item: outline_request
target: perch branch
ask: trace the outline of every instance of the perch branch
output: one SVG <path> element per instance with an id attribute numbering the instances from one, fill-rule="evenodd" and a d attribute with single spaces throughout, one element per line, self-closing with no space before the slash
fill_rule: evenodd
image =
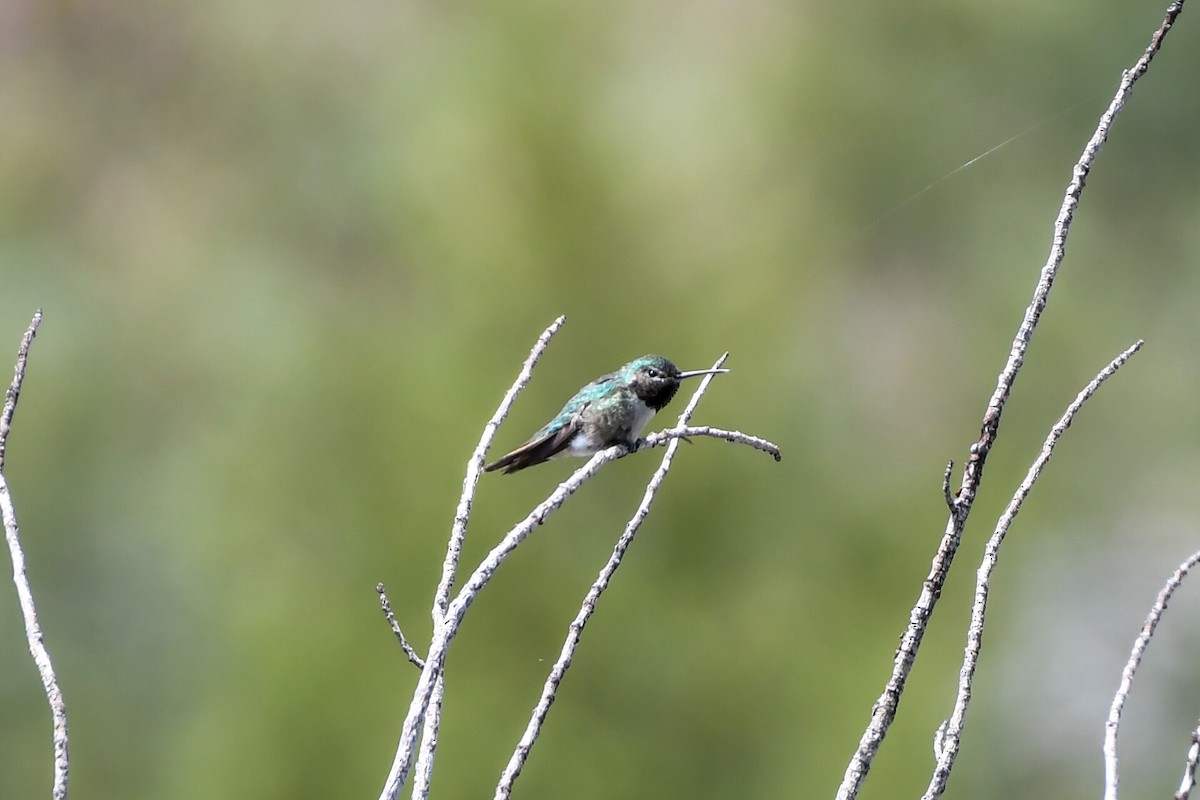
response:
<path id="1" fill-rule="evenodd" d="M 651 505 L 669 470 L 680 440 L 687 433 L 681 433 L 714 376 L 706 375 L 679 417 L 671 438 L 661 440 L 667 447 L 659 466 L 647 486 L 640 504 L 627 524 L 612 553 L 584 598 L 581 608 L 569 626 L 567 635 L 557 660 L 551 670 L 525 730 L 501 776 L 494 795 L 495 800 L 505 800 L 510 797 L 512 789 L 535 742 L 563 679 L 570 666 L 584 629 L 593 613 L 601 595 L 606 589 L 638 531 L 649 513 Z M 713 366 L 714 370 L 721 366 L 729 355 L 725 353 Z M 778 460 L 778 447 L 775 451 Z"/>
<path id="2" fill-rule="evenodd" d="M 521 542 L 550 517 L 576 491 L 605 464 L 627 453 L 625 446 L 616 446 L 597 453 L 562 483 L 520 523 L 512 528 L 488 554 L 469 577 L 458 594 L 450 604 L 441 623 L 435 627 L 423 670 L 405 718 L 395 758 L 379 800 L 396 800 L 405 785 L 416 745 L 417 729 L 423 723 L 435 685 L 441 677 L 447 648 L 455 635 L 467 610 L 503 562 Z"/>
<path id="3" fill-rule="evenodd" d="M 533 370 L 554 335 L 566 321 L 565 316 L 559 316 L 539 337 L 526 360 L 517 378 L 504 396 L 494 415 L 485 426 L 481 438 L 468 462 L 461 495 L 456 511 L 441 578 L 435 597 L 434 624 L 438 623 L 445 615 L 449 603 L 474 498 L 486 456 L 499 426 L 507 416 L 517 396 L 528 384 L 531 379 Z"/>
<path id="4" fill-rule="evenodd" d="M 423 786 L 414 786 L 414 793 L 427 791 L 436 744 L 439 713 L 444 686 L 442 676 L 446 649 L 456 633 L 465 611 L 505 558 L 539 525 L 604 464 L 626 453 L 626 447 L 613 447 L 595 455 L 528 515 L 524 521 L 510 530 L 474 571 L 457 597 L 440 612 L 441 602 L 435 598 L 434 629 L 425 664 L 403 724 L 400 740 L 392 766 L 380 796 L 381 800 L 396 800 L 406 783 L 417 740 L 417 726 L 424 724 L 427 745 L 423 748 L 417 779 Z M 490 442 L 496 424 L 506 413 L 516 392 L 528 382 L 527 374 L 551 336 L 565 320 L 561 317 L 541 336 L 520 376 L 485 430 L 484 437 L 468 465 L 468 472 L 475 474 L 475 480 L 465 479 L 464 498 L 457 513 L 439 593 L 449 592 L 457 566 L 475 487 L 486 450 L 485 442 Z"/>
<path id="5" fill-rule="evenodd" d="M 493 416 L 486 425 L 479 441 L 468 462 L 443 565 L 442 574 L 436 591 L 432 612 L 433 626 L 435 630 L 444 620 L 456 576 L 471 510 L 485 458 L 499 426 L 507 416 L 516 398 L 531 380 L 532 371 L 554 335 L 565 322 L 566 317 L 560 315 L 538 338 L 515 381 L 506 393 Z M 413 800 L 422 800 L 427 797 L 437 747 L 444 690 L 444 678 L 440 673 L 432 689 L 426 714 L 421 749 L 416 767 L 413 791 Z"/>
<path id="6" fill-rule="evenodd" d="M 781 450 L 777 445 L 765 439 L 736 431 L 732 431 L 706 426 L 686 426 L 681 423 L 675 427 L 651 434 L 638 441 L 637 451 L 665 445 L 669 442 L 694 436 L 703 436 L 721 439 L 733 443 L 746 445 L 770 454 L 777 462 L 781 460 Z"/>
<path id="7" fill-rule="evenodd" d="M 395 800 L 406 785 L 417 744 L 418 728 L 424 723 L 428 734 L 428 709 L 441 698 L 438 690 L 443 672 L 447 648 L 457 632 L 467 610 L 504 561 L 536 528 L 542 524 L 588 479 L 607 463 L 630 453 L 631 449 L 623 445 L 616 445 L 597 453 L 562 483 L 520 523 L 512 528 L 474 570 L 447 608 L 440 624 L 435 625 L 425 664 L 404 721 L 392 766 L 379 800 Z M 706 429 L 696 429 L 696 435 L 710 435 Z"/>

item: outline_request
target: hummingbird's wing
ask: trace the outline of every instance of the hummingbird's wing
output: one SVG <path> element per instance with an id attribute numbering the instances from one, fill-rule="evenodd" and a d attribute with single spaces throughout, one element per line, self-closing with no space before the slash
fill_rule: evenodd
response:
<path id="1" fill-rule="evenodd" d="M 579 429 L 580 421 L 579 415 L 575 415 L 567 423 L 538 436 L 492 463 L 485 466 L 483 470 L 488 472 L 503 468 L 505 475 L 544 462 L 566 449 Z"/>
<path id="2" fill-rule="evenodd" d="M 618 371 L 600 377 L 585 386 L 568 402 L 554 419 L 535 434 L 528 442 L 494 462 L 485 466 L 484 471 L 502 469 L 507 474 L 544 462 L 567 449 L 583 425 L 584 414 L 596 396 L 608 390 L 608 385 L 619 377 Z"/>

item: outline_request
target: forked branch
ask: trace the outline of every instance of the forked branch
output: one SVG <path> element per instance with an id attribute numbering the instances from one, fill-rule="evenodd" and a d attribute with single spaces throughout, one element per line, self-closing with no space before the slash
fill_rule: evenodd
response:
<path id="1" fill-rule="evenodd" d="M 1048 434 L 1038 455 L 1000 517 L 994 532 L 986 545 L 983 560 L 978 570 L 974 599 L 953 714 L 938 731 L 937 764 L 923 800 L 933 800 L 943 794 L 958 751 L 982 644 L 991 577 L 998 562 L 999 550 L 1014 520 L 1052 456 L 1057 444 L 1083 406 L 1107 379 L 1113 375 L 1144 344 L 1139 340 L 1115 358 L 1082 389 Z"/>
<path id="2" fill-rule="evenodd" d="M 1039 276 L 1033 295 L 1011 345 L 1009 354 L 983 416 L 980 437 L 970 448 L 958 493 L 944 492 L 951 511 L 942 538 L 895 655 L 892 672 L 882 693 L 873 706 L 870 720 L 848 765 L 836 796 L 840 800 L 851 800 L 856 797 L 897 712 L 900 699 L 959 545 L 982 478 L 985 463 L 997 436 L 1002 414 L 1026 355 L 1065 253 L 1068 234 L 1089 174 L 1118 114 L 1130 96 L 1136 82 L 1144 75 L 1183 6 L 1183 0 L 1175 0 L 1168 8 L 1164 19 L 1141 56 L 1132 68 L 1124 72 L 1114 97 L 1100 119 L 1075 166 L 1054 224 L 1050 252 Z"/>
<path id="3" fill-rule="evenodd" d="M 468 465 L 463 494 L 452 530 L 442 577 L 435 599 L 433 636 L 402 729 L 393 763 L 379 800 L 395 800 L 406 785 L 420 741 L 413 792 L 414 798 L 426 798 L 437 743 L 446 653 L 469 607 L 503 562 L 524 540 L 605 464 L 631 453 L 629 446 L 617 445 L 597 453 L 562 483 L 520 523 L 512 528 L 473 571 L 454 597 L 450 598 L 476 486 L 486 450 L 496 427 L 506 414 L 516 394 L 527 382 L 533 366 L 553 334 L 563 322 L 561 316 L 542 336 L 527 360 L 522 373 L 485 429 L 483 437 Z M 684 428 L 681 422 L 679 427 L 647 437 L 634 450 L 671 443 L 663 462 L 669 464 L 678 439 L 690 436 L 708 436 L 745 444 L 761 449 L 779 459 L 779 447 L 765 440 L 739 432 L 706 427 Z M 697 390 L 687 414 L 710 384 L 706 378 Z"/>

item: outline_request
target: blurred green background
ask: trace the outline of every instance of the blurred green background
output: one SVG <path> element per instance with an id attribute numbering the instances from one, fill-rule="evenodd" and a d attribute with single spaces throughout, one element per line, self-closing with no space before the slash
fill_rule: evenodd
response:
<path id="1" fill-rule="evenodd" d="M 569 317 L 497 440 L 495 454 L 519 443 L 584 382 L 648 351 L 698 369 L 729 349 L 732 374 L 715 382 L 695 420 L 769 436 L 784 448 L 784 462 L 708 439 L 683 450 L 651 516 L 595 617 L 516 790 L 523 798 L 831 798 L 881 688 L 946 517 L 939 486 L 945 461 L 965 457 L 1041 265 L 1070 169 L 1116 85 L 1162 18 L 1163 2 L 555 3 L 44 3 L 10 0 L 0 6 L 0 364 L 8 364 L 35 307 L 46 309 L 9 447 L 8 466 L 41 618 L 71 712 L 74 797 L 143 798 L 374 798 L 383 782 L 415 678 L 378 613 L 373 585 L 384 580 L 407 633 L 424 651 L 432 592 L 469 452 L 537 335 L 560 313 Z M 1112 356 L 1141 336 L 1149 345 L 1081 414 L 1012 532 L 992 587 L 991 626 L 951 797 L 1092 798 L 1100 791 L 1103 721 L 1129 647 L 1160 584 L 1197 543 L 1200 201 L 1200 20 L 1188 10 L 1113 131 L 1084 199 L 1061 276 L 1008 410 L 963 550 L 864 798 L 916 797 L 932 771 L 931 734 L 950 712 L 978 555 L 999 511 L 1067 402 Z M 488 797 L 574 614 L 658 460 L 647 454 L 612 464 L 506 564 L 471 612 L 451 652 L 435 797 Z M 1122 746 L 1126 791 L 1170 793 L 1199 710 L 1194 588 L 1186 586 L 1134 689 Z M 0 798 L 47 797 L 51 769 L 48 716 L 11 590 L 0 604 Z M 571 469 L 563 462 L 481 482 L 465 558 L 471 564 Z M 1024 130 L 1026 135 L 908 201 L 964 162 Z"/>

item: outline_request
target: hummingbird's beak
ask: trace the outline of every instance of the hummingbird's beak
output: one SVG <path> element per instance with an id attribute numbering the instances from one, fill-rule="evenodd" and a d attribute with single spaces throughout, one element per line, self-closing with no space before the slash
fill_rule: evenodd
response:
<path id="1" fill-rule="evenodd" d="M 730 370 L 722 368 L 720 369 L 713 369 L 689 371 L 680 373 L 679 378 L 680 380 L 691 377 L 712 374 L 724 374 L 730 372 Z"/>

